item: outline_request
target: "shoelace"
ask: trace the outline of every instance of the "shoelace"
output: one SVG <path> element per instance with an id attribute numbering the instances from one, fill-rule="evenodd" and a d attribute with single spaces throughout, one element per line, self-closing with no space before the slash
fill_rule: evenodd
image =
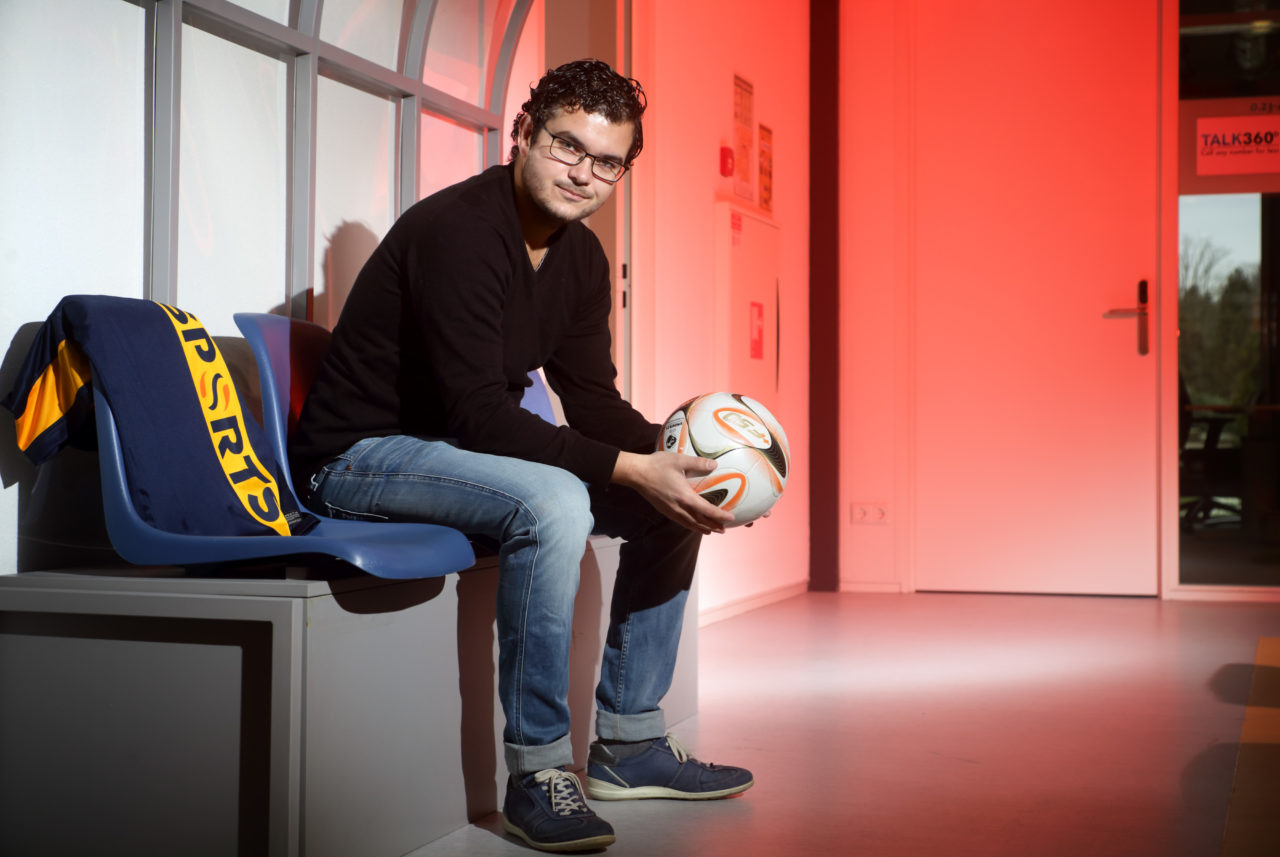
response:
<path id="1" fill-rule="evenodd" d="M 535 780 L 546 788 L 550 799 L 552 811 L 559 816 L 568 816 L 576 812 L 586 812 L 587 808 L 581 796 L 582 792 L 581 782 L 575 774 L 558 769 L 549 769 L 535 773 Z"/>
<path id="2" fill-rule="evenodd" d="M 683 764 L 688 761 L 692 760 L 695 764 L 707 770 L 722 770 L 723 766 L 715 764 L 703 762 L 693 758 L 686 748 L 674 735 L 668 733 L 665 737 L 672 752 L 678 763 Z"/>
<path id="3" fill-rule="evenodd" d="M 690 757 L 689 752 L 673 734 L 667 734 L 666 737 L 668 744 L 674 756 L 680 764 L 685 763 Z"/>

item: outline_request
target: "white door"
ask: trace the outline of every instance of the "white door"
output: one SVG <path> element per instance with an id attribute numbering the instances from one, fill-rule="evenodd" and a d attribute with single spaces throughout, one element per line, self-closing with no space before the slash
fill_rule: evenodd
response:
<path id="1" fill-rule="evenodd" d="M 1106 310 L 1136 308 L 1141 280 L 1156 299 L 1158 203 L 1158 3 L 1089 0 L 1061 7 L 1015 1 L 956 3 L 923 0 L 915 35 L 915 380 L 915 588 L 923 590 L 1122 594 L 1157 593 L 1157 431 L 1156 319 L 1151 318 L 1151 354 L 1140 355 L 1138 317 L 1104 318 Z"/>

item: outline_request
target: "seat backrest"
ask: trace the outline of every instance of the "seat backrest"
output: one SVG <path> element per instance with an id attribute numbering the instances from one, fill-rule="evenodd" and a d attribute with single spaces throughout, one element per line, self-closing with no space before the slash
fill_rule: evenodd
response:
<path id="1" fill-rule="evenodd" d="M 520 404 L 523 408 L 541 417 L 548 422 L 553 424 L 559 424 L 557 417 L 546 382 L 540 370 L 535 370 L 529 373 L 531 384 L 525 391 Z"/>
<path id="2" fill-rule="evenodd" d="M 285 477 L 293 488 L 288 470 L 288 441 L 296 429 L 303 405 L 330 340 L 330 332 L 322 326 L 307 321 L 263 313 L 236 313 L 234 319 L 255 354 L 260 378 L 264 429 L 278 459 L 284 464 Z"/>

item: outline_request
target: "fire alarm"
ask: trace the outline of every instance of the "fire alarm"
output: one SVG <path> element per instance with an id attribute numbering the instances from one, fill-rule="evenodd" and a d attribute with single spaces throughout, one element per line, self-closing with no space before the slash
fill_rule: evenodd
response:
<path id="1" fill-rule="evenodd" d="M 720 150 L 720 175 L 726 177 L 733 176 L 735 165 L 734 151 L 732 147 L 726 146 L 722 146 Z"/>

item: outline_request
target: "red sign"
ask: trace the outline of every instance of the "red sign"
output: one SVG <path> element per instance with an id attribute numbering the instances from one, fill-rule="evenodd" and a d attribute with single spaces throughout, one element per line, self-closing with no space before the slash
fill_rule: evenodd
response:
<path id="1" fill-rule="evenodd" d="M 750 304 L 750 359 L 764 359 L 764 304 L 753 301 Z"/>
<path id="2" fill-rule="evenodd" d="M 1280 173 L 1280 116 L 1201 116 L 1196 119 L 1196 175 L 1209 176 Z"/>

